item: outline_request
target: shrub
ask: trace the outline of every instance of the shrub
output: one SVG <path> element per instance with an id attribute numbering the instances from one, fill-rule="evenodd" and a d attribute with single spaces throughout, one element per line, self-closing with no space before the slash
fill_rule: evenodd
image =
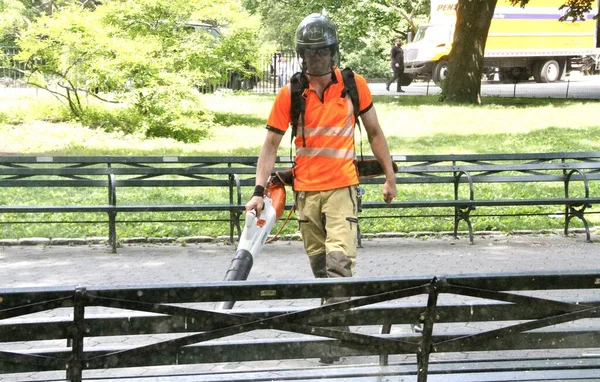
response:
<path id="1" fill-rule="evenodd" d="M 385 78 L 390 76 L 391 74 L 388 57 L 390 47 L 382 42 L 374 41 L 371 43 L 365 45 L 363 49 L 356 49 L 348 53 L 342 55 L 343 61 L 344 61 L 343 65 L 351 68 L 356 72 L 368 78 Z"/>

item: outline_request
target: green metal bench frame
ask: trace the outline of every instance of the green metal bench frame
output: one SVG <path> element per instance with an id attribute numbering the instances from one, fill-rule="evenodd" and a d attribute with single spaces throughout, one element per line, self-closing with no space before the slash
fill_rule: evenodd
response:
<path id="1" fill-rule="evenodd" d="M 462 220 L 467 224 L 470 241 L 473 242 L 472 212 L 478 207 L 499 206 L 564 206 L 564 234 L 568 234 L 569 224 L 573 218 L 578 218 L 584 223 L 587 241 L 592 242 L 589 225 L 585 217 L 586 209 L 600 202 L 600 194 L 590 195 L 590 182 L 600 180 L 600 152 L 573 152 L 569 153 L 480 154 L 446 155 L 418 155 L 392 156 L 398 165 L 397 185 L 424 184 L 450 184 L 453 188 L 454 199 L 434 200 L 419 200 L 395 201 L 390 204 L 379 201 L 365 201 L 361 203 L 361 209 L 399 209 L 423 207 L 454 207 L 454 236 L 457 237 L 459 224 Z M 477 184 L 492 183 L 538 183 L 541 182 L 563 183 L 564 194 L 550 197 L 480 199 L 477 192 Z M 361 179 L 362 185 L 383 184 L 384 178 Z M 576 184 L 583 184 L 583 195 L 574 197 L 571 191 Z M 468 187 L 468 199 L 459 197 L 460 187 Z M 403 190 L 398 186 L 399 195 Z"/>
<path id="2" fill-rule="evenodd" d="M 253 187 L 257 157 L 187 157 L 167 156 L 137 157 L 115 156 L 82 157 L 58 156 L 0 156 L 0 188 L 21 187 L 101 187 L 107 189 L 107 203 L 102 205 L 66 205 L 60 206 L 38 205 L 18 206 L 0 205 L 0 213 L 23 213 L 94 212 L 108 214 L 109 241 L 114 253 L 117 248 L 117 216 L 128 212 L 223 211 L 229 212 L 229 236 L 232 243 L 235 231 L 240 236 L 240 220 L 246 200 L 242 199 L 242 187 Z M 478 154 L 444 155 L 410 155 L 393 157 L 399 168 L 397 176 L 398 192 L 402 194 L 402 185 L 419 184 L 447 184 L 453 187 L 454 198 L 441 200 L 397 200 L 388 205 L 382 201 L 363 201 L 360 209 L 388 209 L 395 210 L 423 207 L 431 208 L 446 207 L 454 208 L 454 235 L 457 236 L 459 223 L 463 221 L 468 225 L 469 239 L 473 242 L 472 212 L 478 207 L 495 206 L 563 206 L 565 212 L 564 233 L 568 233 L 570 220 L 577 217 L 584 223 L 587 241 L 591 241 L 591 234 L 585 215 L 591 206 L 600 202 L 600 195 L 590 195 L 590 182 L 600 181 L 600 152 L 574 152 L 570 153 Z M 123 205 L 117 203 L 117 190 L 126 187 L 227 187 L 230 200 L 216 204 L 191 204 L 183 205 L 167 204 L 145 205 L 137 204 Z M 564 184 L 564 194 L 549 197 L 486 199 L 478 198 L 477 185 L 485 183 L 534 183 L 538 182 L 558 182 Z M 277 157 L 276 170 L 290 168 L 292 160 L 288 157 Z M 382 184 L 384 177 L 360 179 L 363 186 Z M 574 197 L 571 190 L 578 183 L 583 184 L 583 195 Z M 459 197 L 461 187 L 468 187 L 469 199 Z M 402 218 L 399 214 L 389 217 Z"/>
<path id="3" fill-rule="evenodd" d="M 411 375 L 423 382 L 431 375 L 481 372 L 487 368 L 493 372 L 515 372 L 514 362 L 502 367 L 498 365 L 508 360 L 503 352 L 482 358 L 470 357 L 466 361 L 443 364 L 429 361 L 432 354 L 443 353 L 513 350 L 568 349 L 592 349 L 600 347 L 600 296 L 600 271 L 568 271 L 568 272 L 426 276 L 399 278 L 357 278 L 229 282 L 108 287 L 72 287 L 0 289 L 0 320 L 14 319 L 10 322 L 0 321 L 0 343 L 21 342 L 56 339 L 69 339 L 68 346 L 22 352 L 0 351 L 0 370 L 5 373 L 66 370 L 68 381 L 82 381 L 83 370 L 164 365 L 314 358 L 325 356 L 380 356 L 379 376 Z M 544 371 L 563 372 L 561 380 L 569 380 L 572 370 L 600 372 L 600 357 L 557 356 L 543 360 L 517 359 L 520 371 Z M 105 348 L 84 347 L 84 337 L 148 335 L 178 332 L 177 338 L 162 340 L 148 345 Z M 251 341 L 231 340 L 231 336 L 256 330 L 276 330 L 296 334 L 297 338 L 257 338 Z M 61 320 L 51 317 L 14 323 L 15 318 L 58 308 L 73 308 L 73 314 Z M 259 308 L 218 311 L 212 308 L 214 301 L 260 301 Z M 423 323 L 422 333 L 390 334 L 392 325 L 416 323 Z M 107 316 L 88 316 L 87 309 L 93 306 L 126 309 L 122 314 Z M 440 324 L 494 323 L 491 329 L 473 330 L 468 324 L 449 331 Z M 438 302 L 443 294 L 476 299 L 471 304 L 460 301 Z M 350 297 L 347 301 L 321 306 L 320 298 L 325 296 Z M 390 355 L 416 355 L 416 362 L 389 362 Z M 349 370 L 344 366 L 326 371 L 329 377 L 348 375 Z M 575 322 L 585 318 L 593 321 L 574 327 L 559 327 L 555 325 Z M 569 290 L 571 297 L 553 297 L 548 291 Z M 366 325 L 381 329 L 379 334 L 361 331 Z M 424 296 L 423 303 L 402 300 L 419 295 Z M 288 302 L 280 308 L 270 308 L 268 304 L 277 301 Z M 357 327 L 348 332 L 337 328 L 346 325 Z M 211 308 L 199 307 L 197 303 L 210 303 Z M 298 374 L 289 379 L 298 380 Z"/>
<path id="4" fill-rule="evenodd" d="M 85 212 L 104 213 L 108 214 L 109 241 L 114 253 L 118 243 L 116 226 L 118 214 L 133 212 L 208 211 L 214 212 L 223 211 L 229 212 L 230 242 L 234 242 L 234 232 L 240 235 L 240 219 L 246 201 L 242 199 L 242 186 L 253 186 L 257 157 L 185 157 L 169 156 L 159 157 L 93 156 L 87 157 L 65 156 L 0 156 L 0 188 L 28 187 L 47 188 L 67 188 L 96 187 L 105 188 L 107 193 L 107 203 L 102 205 L 36 205 L 18 206 L 4 205 L 0 206 L 0 213 L 80 213 Z M 229 201 L 217 204 L 183 204 L 121 205 L 117 203 L 117 190 L 126 187 L 188 187 L 192 188 L 213 187 L 223 187 L 228 189 Z"/>

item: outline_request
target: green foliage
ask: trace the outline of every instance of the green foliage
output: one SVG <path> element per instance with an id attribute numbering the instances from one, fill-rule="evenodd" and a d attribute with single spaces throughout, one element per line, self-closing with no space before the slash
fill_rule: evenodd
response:
<path id="1" fill-rule="evenodd" d="M 26 26 L 28 19 L 26 6 L 20 0 L 0 0 L 0 45 L 13 45 L 18 30 Z"/>
<path id="2" fill-rule="evenodd" d="M 429 1 L 418 2 L 385 0 L 372 1 L 328 0 L 294 0 L 283 2 L 276 0 L 244 0 L 243 4 L 250 12 L 261 16 L 263 27 L 263 38 L 274 42 L 280 51 L 295 50 L 295 30 L 302 19 L 309 14 L 325 12 L 338 27 L 342 66 L 349 66 L 361 73 L 383 77 L 389 74 L 385 67 L 389 65 L 388 53 L 394 39 L 400 36 L 405 37 L 418 20 L 424 20 L 429 8 Z"/>
<path id="3" fill-rule="evenodd" d="M 390 45 L 383 41 L 371 41 L 370 43 L 365 45 L 362 49 L 354 50 L 342 57 L 342 66 L 351 68 L 356 72 L 368 78 L 382 78 L 389 77 L 391 73 L 390 65 L 388 60 Z"/>
<path id="4" fill-rule="evenodd" d="M 212 125 L 212 114 L 202 109 L 198 93 L 186 88 L 172 86 L 153 90 L 147 94 L 138 93 L 139 98 L 135 103 L 135 109 L 142 118 L 142 130 L 146 137 L 170 137 L 183 142 L 196 142 L 208 136 L 209 129 Z"/>
<path id="5" fill-rule="evenodd" d="M 217 48 L 216 52 L 218 56 L 225 59 L 225 70 L 242 74 L 243 78 L 247 78 L 254 74 L 259 74 L 251 68 L 260 68 L 260 57 L 257 53 L 258 49 L 259 34 L 257 30 L 246 27 L 227 32 L 224 38 Z M 254 42 L 254 44 L 249 44 L 249 42 Z"/>
<path id="6" fill-rule="evenodd" d="M 250 77 L 251 67 L 258 62 L 258 42 L 257 23 L 251 18 L 243 18 L 235 0 L 203 1 L 188 2 L 183 0 L 135 0 L 130 2 L 110 1 L 92 11 L 80 5 L 69 5 L 49 15 L 41 16 L 22 35 L 18 41 L 21 52 L 15 57 L 27 64 L 26 74 L 30 84 L 48 91 L 66 106 L 74 119 L 86 125 L 128 132 L 142 132 L 148 137 L 169 137 L 188 142 L 206 138 L 212 125 L 212 114 L 203 109 L 196 89 L 224 80 L 228 71 L 233 70 Z M 128 109 L 134 114 L 127 120 L 136 124 L 129 126 L 117 123 L 103 123 L 97 120 L 98 108 L 91 100 L 121 105 L 116 110 Z M 202 30 L 194 31 L 184 26 L 191 20 L 211 20 L 225 26 L 222 39 Z"/>
<path id="7" fill-rule="evenodd" d="M 142 128 L 143 123 L 143 119 L 135 109 L 131 107 L 118 107 L 108 108 L 103 105 L 91 104 L 85 110 L 81 118 L 81 124 L 89 127 L 93 129 L 99 129 L 108 132 L 118 132 L 135 135 L 144 136 Z"/>
<path id="8" fill-rule="evenodd" d="M 0 123 L 4 123 L 17 126 L 26 123 L 32 123 L 36 121 L 61 122 L 70 121 L 70 116 L 69 111 L 62 105 L 57 102 L 53 99 L 46 97 L 40 97 L 33 102 L 27 97 L 24 96 L 2 101 L 6 106 L 5 110 L 0 110 Z"/>
<path id="9" fill-rule="evenodd" d="M 244 7 L 254 14 L 260 15 L 263 22 L 265 37 L 275 42 L 281 50 L 290 50 L 295 48 L 295 30 L 301 20 L 310 13 L 320 13 L 324 11 L 338 26 L 341 38 L 341 48 L 344 53 L 360 48 L 364 43 L 363 39 L 381 39 L 391 44 L 396 37 L 405 36 L 407 32 L 417 20 L 424 20 L 429 11 L 429 0 L 415 2 L 404 0 L 399 1 L 393 0 L 362 1 L 358 2 L 349 0 L 292 0 L 284 2 L 276 0 L 243 0 Z"/>

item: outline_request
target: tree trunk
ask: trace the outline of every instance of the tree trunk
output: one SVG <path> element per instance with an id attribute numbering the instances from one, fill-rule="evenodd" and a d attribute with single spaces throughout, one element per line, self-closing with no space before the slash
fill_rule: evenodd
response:
<path id="1" fill-rule="evenodd" d="M 449 57 L 448 75 L 442 86 L 442 99 L 444 103 L 481 104 L 480 94 L 483 65 L 483 56 L 488 32 L 497 0 L 458 0 L 456 12 L 457 16 L 454 42 Z"/>

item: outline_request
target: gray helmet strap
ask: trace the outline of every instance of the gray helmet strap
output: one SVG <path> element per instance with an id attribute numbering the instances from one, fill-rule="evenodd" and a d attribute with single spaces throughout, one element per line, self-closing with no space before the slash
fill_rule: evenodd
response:
<path id="1" fill-rule="evenodd" d="M 333 70 L 330 71 L 325 73 L 317 74 L 313 74 L 306 71 L 304 71 L 305 74 L 312 77 L 318 77 L 327 75 L 333 73 Z"/>

